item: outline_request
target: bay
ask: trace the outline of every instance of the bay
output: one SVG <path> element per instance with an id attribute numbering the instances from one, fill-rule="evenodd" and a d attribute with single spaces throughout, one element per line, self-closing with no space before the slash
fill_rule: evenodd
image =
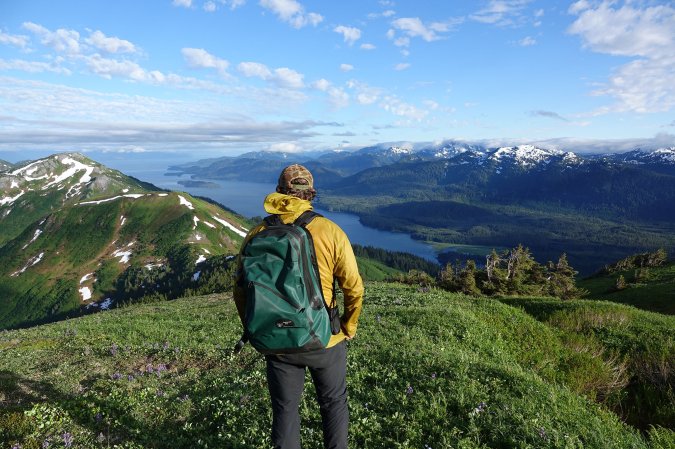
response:
<path id="1" fill-rule="evenodd" d="M 192 178 L 188 175 L 178 176 L 166 174 L 166 168 L 153 168 L 133 166 L 121 170 L 126 174 L 168 190 L 184 191 L 194 196 L 208 197 L 218 202 L 232 210 L 248 218 L 267 215 L 263 208 L 263 201 L 266 195 L 274 191 L 275 184 L 269 184 L 235 181 Z M 437 252 L 431 245 L 412 239 L 409 234 L 384 231 L 364 226 L 356 215 L 346 213 L 329 211 L 315 208 L 315 210 L 333 221 L 343 229 L 352 243 L 377 247 L 393 251 L 407 252 L 424 258 L 431 261 L 437 262 Z M 218 184 L 218 186 L 204 187 L 186 186 L 179 183 L 181 181 L 201 181 Z"/>

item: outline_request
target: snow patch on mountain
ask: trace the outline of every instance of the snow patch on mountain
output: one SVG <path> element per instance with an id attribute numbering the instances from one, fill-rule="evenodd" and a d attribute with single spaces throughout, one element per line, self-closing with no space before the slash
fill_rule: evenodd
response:
<path id="1" fill-rule="evenodd" d="M 191 210 L 194 210 L 194 208 L 193 204 L 182 196 L 180 195 L 178 195 L 180 205 L 183 205 L 187 207 Z"/>
<path id="2" fill-rule="evenodd" d="M 81 284 L 85 282 L 90 279 L 93 275 L 93 273 L 87 273 L 89 274 L 85 274 L 80 280 L 79 283 Z"/>
<path id="3" fill-rule="evenodd" d="M 89 166 L 82 163 L 69 157 L 65 157 L 60 161 L 64 164 L 68 165 L 72 165 L 72 167 L 68 169 L 58 176 L 52 181 L 43 186 L 42 189 L 44 190 L 65 180 L 73 176 L 78 172 L 84 170 L 85 173 L 76 184 L 86 183 L 91 181 L 91 175 L 95 167 Z"/>
<path id="4" fill-rule="evenodd" d="M 82 205 L 99 204 L 115 200 L 123 197 L 136 199 L 144 196 L 144 194 L 127 194 L 123 195 L 120 195 L 109 198 L 108 198 L 101 200 L 93 201 L 89 201 L 77 203 L 77 205 Z"/>
<path id="5" fill-rule="evenodd" d="M 89 287 L 83 287 L 78 290 L 80 293 L 82 297 L 82 301 L 87 301 L 91 299 L 92 295 L 91 291 Z"/>
<path id="6" fill-rule="evenodd" d="M 15 277 L 23 273 L 29 268 L 35 265 L 40 262 L 43 258 L 44 254 L 42 251 L 39 255 L 34 257 L 30 259 L 27 263 L 22 269 L 11 274 L 11 277 Z"/>
<path id="7" fill-rule="evenodd" d="M 248 229 L 241 228 L 244 230 L 242 230 L 238 229 L 234 226 L 228 222 L 216 216 L 217 217 L 212 217 L 214 220 L 220 223 L 242 237 L 246 237 L 248 230 Z"/>
<path id="8" fill-rule="evenodd" d="M 9 197 L 0 198 L 0 206 L 2 206 L 14 203 L 20 197 L 26 192 L 22 189 L 20 193 L 13 197 Z"/>
<path id="9" fill-rule="evenodd" d="M 206 255 L 199 255 L 199 256 L 195 264 L 196 265 L 197 265 L 207 260 L 205 256 Z"/>
<path id="10" fill-rule="evenodd" d="M 36 229 L 36 230 L 32 239 L 21 248 L 24 249 L 25 249 L 32 243 L 41 235 L 43 231 L 40 229 Z"/>

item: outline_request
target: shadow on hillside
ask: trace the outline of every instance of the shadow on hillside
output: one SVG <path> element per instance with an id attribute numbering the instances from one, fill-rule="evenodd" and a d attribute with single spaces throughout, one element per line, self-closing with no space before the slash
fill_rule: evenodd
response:
<path id="1" fill-rule="evenodd" d="M 5 410 L 27 410 L 34 404 L 48 399 L 49 400 L 59 401 L 65 399 L 63 394 L 51 385 L 45 382 L 28 379 L 18 376 L 14 373 L 6 370 L 0 370 L 0 403 Z"/>

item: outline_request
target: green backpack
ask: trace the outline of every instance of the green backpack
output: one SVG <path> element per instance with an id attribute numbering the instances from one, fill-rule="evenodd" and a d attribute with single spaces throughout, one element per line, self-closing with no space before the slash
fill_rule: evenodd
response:
<path id="1" fill-rule="evenodd" d="M 325 348 L 333 332 L 340 329 L 331 329 L 331 319 L 324 300 L 312 237 L 306 227 L 318 214 L 312 211 L 306 211 L 291 224 L 284 224 L 278 215 L 271 215 L 264 219 L 265 228 L 251 238 L 242 250 L 241 257 L 244 287 L 246 292 L 245 328 L 243 341 L 247 340 L 262 354 L 276 354 L 305 352 Z M 331 310 L 337 311 L 334 297 Z"/>

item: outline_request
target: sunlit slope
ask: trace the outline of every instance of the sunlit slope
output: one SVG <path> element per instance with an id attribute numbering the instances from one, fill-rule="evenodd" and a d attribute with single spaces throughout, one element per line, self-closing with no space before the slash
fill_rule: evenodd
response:
<path id="1" fill-rule="evenodd" d="M 592 401 L 621 391 L 612 380 L 611 360 L 579 345 L 571 346 L 562 330 L 536 320 L 520 309 L 484 298 L 474 299 L 434 290 L 421 294 L 417 288 L 393 284 L 369 283 L 357 338 L 349 343 L 348 370 L 352 446 L 360 448 L 672 448 L 673 432 L 661 428 L 643 433 L 625 424 L 605 405 Z M 1 394 L 4 407 L 0 412 L 0 440 L 6 447 L 19 442 L 24 447 L 41 446 L 46 439 L 57 445 L 66 432 L 73 438 L 73 447 L 94 447 L 102 442 L 120 447 L 191 448 L 198 447 L 269 448 L 270 413 L 263 358 L 248 346 L 238 357 L 230 352 L 242 329 L 230 293 L 123 308 L 54 324 L 0 334 Z M 309 383 L 301 406 L 303 447 L 321 447 L 319 413 Z M 649 330 L 651 339 L 667 344 L 667 336 L 656 328 Z M 672 326 L 668 316 L 662 324 Z"/>

